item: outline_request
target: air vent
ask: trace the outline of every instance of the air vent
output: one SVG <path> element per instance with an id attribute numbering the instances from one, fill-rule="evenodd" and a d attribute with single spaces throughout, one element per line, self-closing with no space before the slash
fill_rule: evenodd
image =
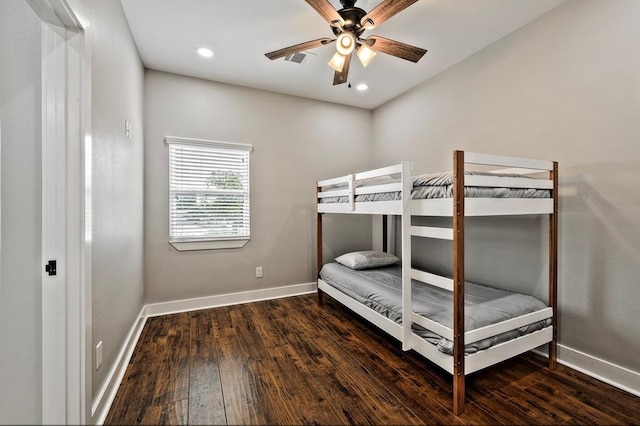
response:
<path id="1" fill-rule="evenodd" d="M 284 59 L 285 61 L 294 63 L 304 65 L 308 64 L 313 58 L 316 54 L 308 52 L 298 52 L 286 56 Z"/>

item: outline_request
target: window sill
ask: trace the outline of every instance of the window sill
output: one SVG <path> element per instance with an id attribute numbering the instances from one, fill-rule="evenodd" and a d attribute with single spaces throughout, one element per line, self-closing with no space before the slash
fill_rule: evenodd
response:
<path id="1" fill-rule="evenodd" d="M 207 241 L 172 242 L 169 243 L 177 250 L 182 251 L 212 250 L 219 249 L 226 249 L 243 248 L 249 241 L 248 237 L 245 239 L 229 240 Z"/>

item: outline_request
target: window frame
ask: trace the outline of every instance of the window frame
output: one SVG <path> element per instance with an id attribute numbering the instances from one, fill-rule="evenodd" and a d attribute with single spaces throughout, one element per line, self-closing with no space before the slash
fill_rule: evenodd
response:
<path id="1" fill-rule="evenodd" d="M 167 154 L 168 174 L 168 231 L 169 235 L 168 241 L 176 250 L 181 251 L 224 249 L 242 248 L 248 243 L 251 237 L 250 225 L 251 223 L 251 207 L 249 202 L 249 232 L 247 236 L 239 237 L 224 237 L 205 239 L 174 238 L 171 234 L 171 207 L 172 203 L 171 198 L 172 191 L 171 186 L 172 181 L 171 172 L 171 155 L 169 149 Z M 165 136 L 165 144 L 168 148 L 172 145 L 177 145 L 200 146 L 210 148 L 217 148 L 238 151 L 248 151 L 247 176 L 248 176 L 246 193 L 250 200 L 250 181 L 251 177 L 250 166 L 250 155 L 253 151 L 253 145 L 249 144 L 219 141 L 200 139 L 171 136 Z"/>

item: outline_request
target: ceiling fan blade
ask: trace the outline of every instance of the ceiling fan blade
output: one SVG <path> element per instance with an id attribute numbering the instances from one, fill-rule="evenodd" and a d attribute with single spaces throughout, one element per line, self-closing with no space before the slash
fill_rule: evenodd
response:
<path id="1" fill-rule="evenodd" d="M 330 43 L 336 41 L 329 38 L 322 38 L 294 45 L 281 49 L 271 52 L 265 54 L 266 57 L 272 60 L 287 56 L 287 55 L 307 50 L 319 47 Z"/>
<path id="2" fill-rule="evenodd" d="M 341 27 L 344 25 L 344 20 L 328 0 L 304 0 L 332 26 Z"/>
<path id="3" fill-rule="evenodd" d="M 372 50 L 390 55 L 416 63 L 417 63 L 428 50 L 378 36 L 373 35 L 367 38 L 366 43 Z"/>
<path id="4" fill-rule="evenodd" d="M 367 29 L 373 29 L 414 3 L 419 0 L 385 0 L 377 6 L 362 18 L 360 23 Z"/>
<path id="5" fill-rule="evenodd" d="M 346 83 L 348 80 L 348 76 L 349 70 L 352 54 L 350 54 L 345 57 L 345 61 L 343 67 L 343 71 L 341 72 L 335 71 L 334 75 L 333 86 Z"/>

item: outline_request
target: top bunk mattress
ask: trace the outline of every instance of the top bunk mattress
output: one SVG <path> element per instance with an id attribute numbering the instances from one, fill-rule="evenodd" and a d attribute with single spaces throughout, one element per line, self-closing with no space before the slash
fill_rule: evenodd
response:
<path id="1" fill-rule="evenodd" d="M 337 263 L 329 263 L 324 265 L 320 272 L 320 276 L 323 281 L 380 314 L 398 323 L 402 323 L 402 310 L 401 306 L 402 296 L 402 274 L 400 266 L 394 266 L 362 270 L 354 270 Z M 535 297 L 498 289 L 470 282 L 465 282 L 465 331 L 471 330 L 506 320 L 546 308 L 545 304 Z M 453 293 L 412 279 L 412 311 L 450 328 L 453 328 Z M 551 319 L 546 319 L 465 346 L 465 353 L 470 354 L 541 329 L 551 324 Z M 453 342 L 413 323 L 413 332 L 435 345 L 439 351 L 451 355 L 453 354 Z"/>
<path id="2" fill-rule="evenodd" d="M 427 174 L 412 177 L 412 184 L 411 199 L 426 199 L 449 198 L 453 197 L 453 173 L 448 171 L 443 173 Z M 547 189 L 499 187 L 483 187 L 465 186 L 465 197 L 470 198 L 551 198 L 551 191 Z M 385 201 L 393 201 L 401 199 L 401 192 L 387 192 L 355 195 L 355 202 Z M 477 171 L 465 171 L 465 175 L 482 176 L 527 178 L 528 177 L 516 174 L 496 173 Z M 349 196 L 339 196 L 335 197 L 327 196 L 319 200 L 322 203 L 349 203 Z M 362 187 L 387 183 L 398 182 L 397 180 L 387 179 L 371 179 L 355 186 Z M 325 191 L 329 196 L 331 189 L 344 189 L 347 185 L 337 185 Z M 531 177 L 532 181 L 537 180 Z"/>

